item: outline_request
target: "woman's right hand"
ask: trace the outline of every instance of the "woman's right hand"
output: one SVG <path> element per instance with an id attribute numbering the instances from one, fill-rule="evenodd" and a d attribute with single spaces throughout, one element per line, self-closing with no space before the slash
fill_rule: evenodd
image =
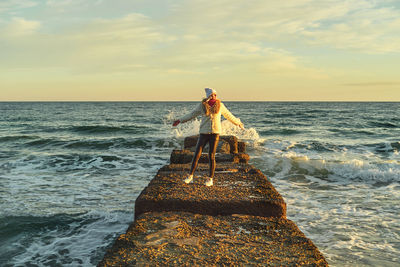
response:
<path id="1" fill-rule="evenodd" d="M 180 120 L 177 120 L 173 122 L 172 126 L 177 126 L 180 122 Z"/>

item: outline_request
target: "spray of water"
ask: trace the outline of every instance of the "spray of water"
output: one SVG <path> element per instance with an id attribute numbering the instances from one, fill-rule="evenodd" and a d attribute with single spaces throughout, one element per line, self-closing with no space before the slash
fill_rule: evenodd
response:
<path id="1" fill-rule="evenodd" d="M 176 128 L 171 126 L 174 121 L 189 111 L 185 109 L 179 111 L 174 109 L 168 111 L 163 120 L 165 126 L 170 129 L 167 133 L 171 137 L 182 139 L 188 136 L 196 135 L 199 133 L 200 123 L 201 122 L 200 118 L 196 118 L 188 122 L 179 124 Z M 250 128 L 242 130 L 237 126 L 226 120 L 223 120 L 221 125 L 222 129 L 221 135 L 232 135 L 238 137 L 238 139 L 245 141 L 250 147 L 256 147 L 261 144 L 265 142 L 265 139 L 261 138 L 255 128 Z"/>

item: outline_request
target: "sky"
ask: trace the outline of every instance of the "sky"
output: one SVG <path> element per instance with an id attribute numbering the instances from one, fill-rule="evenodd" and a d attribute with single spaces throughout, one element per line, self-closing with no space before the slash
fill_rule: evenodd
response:
<path id="1" fill-rule="evenodd" d="M 204 87 L 214 88 L 221 99 L 231 101 L 400 101 L 400 0 L 221 0 L 0 0 L 0 101 L 196 101 L 204 97 Z"/>

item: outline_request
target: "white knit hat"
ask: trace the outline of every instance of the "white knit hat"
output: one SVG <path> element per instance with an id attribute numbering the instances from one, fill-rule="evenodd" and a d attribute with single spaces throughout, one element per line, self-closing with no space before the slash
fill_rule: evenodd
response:
<path id="1" fill-rule="evenodd" d="M 217 94 L 217 93 L 214 89 L 210 88 L 205 88 L 206 96 L 207 98 L 210 97 L 211 94 Z"/>

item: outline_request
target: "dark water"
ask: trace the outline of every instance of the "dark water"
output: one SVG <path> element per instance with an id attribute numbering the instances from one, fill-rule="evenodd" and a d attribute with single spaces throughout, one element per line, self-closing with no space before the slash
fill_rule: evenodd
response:
<path id="1" fill-rule="evenodd" d="M 191 110 L 197 103 L 149 102 L 139 103 L 135 102 L 113 103 L 102 102 L 86 103 L 21 103 L 7 102 L 0 105 L 0 266 L 94 266 L 101 259 L 106 249 L 120 233 L 124 232 L 133 218 L 134 200 L 155 174 L 160 167 L 168 163 L 170 152 L 182 146 L 183 138 L 198 131 L 199 124 L 197 120 L 173 128 L 169 125 L 175 117 Z M 271 180 L 288 204 L 288 218 L 296 222 L 301 229 L 323 252 L 331 266 L 397 266 L 400 261 L 400 214 L 398 206 L 400 202 L 400 103 L 330 103 L 226 102 L 227 107 L 244 122 L 247 129 L 242 131 L 227 122 L 223 122 L 224 134 L 233 134 L 247 141 L 252 164 L 261 169 Z"/>

